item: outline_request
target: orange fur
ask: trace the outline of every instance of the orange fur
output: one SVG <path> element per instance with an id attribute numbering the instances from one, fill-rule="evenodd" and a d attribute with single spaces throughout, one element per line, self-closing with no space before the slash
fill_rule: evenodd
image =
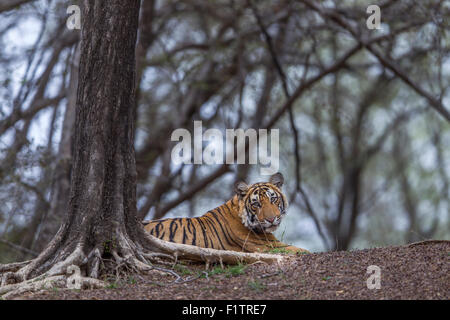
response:
<path id="1" fill-rule="evenodd" d="M 266 252 L 272 249 L 284 249 L 290 252 L 307 252 L 309 251 L 279 242 L 271 232 L 278 226 L 287 206 L 287 200 L 277 185 L 269 183 L 257 183 L 250 186 L 239 186 L 244 189 L 241 190 L 227 202 L 200 217 L 192 218 L 173 218 L 146 222 L 144 228 L 152 235 L 163 240 L 209 248 L 247 252 Z"/>

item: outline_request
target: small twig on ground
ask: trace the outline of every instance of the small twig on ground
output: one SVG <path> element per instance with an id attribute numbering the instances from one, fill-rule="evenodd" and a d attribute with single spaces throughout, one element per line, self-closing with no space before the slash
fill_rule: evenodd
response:
<path id="1" fill-rule="evenodd" d="M 278 271 L 271 273 L 261 275 L 260 278 L 266 278 L 274 276 L 283 274 L 284 272 L 282 270 L 278 270 Z"/>
<path id="2" fill-rule="evenodd" d="M 450 240 L 422 240 L 424 241 L 420 241 L 408 244 L 405 246 L 411 247 L 419 245 L 424 245 L 434 243 L 446 243 L 450 244 Z"/>

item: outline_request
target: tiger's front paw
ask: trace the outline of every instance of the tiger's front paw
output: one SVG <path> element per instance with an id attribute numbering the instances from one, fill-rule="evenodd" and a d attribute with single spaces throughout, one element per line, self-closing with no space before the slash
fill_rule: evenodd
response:
<path id="1" fill-rule="evenodd" d="M 290 246 L 285 249 L 287 250 L 291 253 L 293 253 L 297 255 L 310 254 L 311 252 L 305 249 L 296 247 L 294 246 Z"/>

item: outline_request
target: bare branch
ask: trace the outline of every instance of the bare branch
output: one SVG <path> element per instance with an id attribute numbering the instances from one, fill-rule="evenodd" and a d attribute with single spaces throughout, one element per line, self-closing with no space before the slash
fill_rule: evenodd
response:
<path id="1" fill-rule="evenodd" d="M 38 256 L 38 253 L 26 248 L 13 243 L 4 239 L 0 238 L 0 242 L 8 246 L 16 251 L 17 251 L 28 254 L 34 257 Z"/>
<path id="2" fill-rule="evenodd" d="M 362 39 L 358 32 L 339 14 L 332 10 L 322 8 L 319 4 L 310 0 L 301 0 L 301 2 L 320 14 L 320 15 L 333 21 L 349 32 L 359 44 L 365 48 L 375 56 L 382 65 L 393 72 L 418 94 L 426 99 L 432 108 L 433 108 L 450 122 L 450 113 L 444 106 L 439 99 L 434 98 L 433 96 L 416 83 L 402 70 L 393 62 L 379 52 L 369 41 Z"/>
<path id="3" fill-rule="evenodd" d="M 168 211 L 174 208 L 183 202 L 191 198 L 198 192 L 205 188 L 211 183 L 226 173 L 230 172 L 230 169 L 228 165 L 224 164 L 210 174 L 204 178 L 198 181 L 187 190 L 183 193 L 177 198 L 167 203 L 161 208 L 155 211 L 154 219 L 159 219 L 165 215 Z"/>
<path id="4" fill-rule="evenodd" d="M 3 12 L 9 11 L 17 8 L 24 4 L 35 1 L 36 0 L 3 0 L 1 4 L 0 5 L 0 13 Z"/>

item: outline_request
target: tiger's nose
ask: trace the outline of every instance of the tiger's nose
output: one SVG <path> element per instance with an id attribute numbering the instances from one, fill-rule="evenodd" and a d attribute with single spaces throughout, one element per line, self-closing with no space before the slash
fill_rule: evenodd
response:
<path id="1" fill-rule="evenodd" d="M 275 217 L 271 217 L 273 218 L 266 218 L 265 220 L 269 222 L 269 223 L 273 223 L 275 219 Z"/>

